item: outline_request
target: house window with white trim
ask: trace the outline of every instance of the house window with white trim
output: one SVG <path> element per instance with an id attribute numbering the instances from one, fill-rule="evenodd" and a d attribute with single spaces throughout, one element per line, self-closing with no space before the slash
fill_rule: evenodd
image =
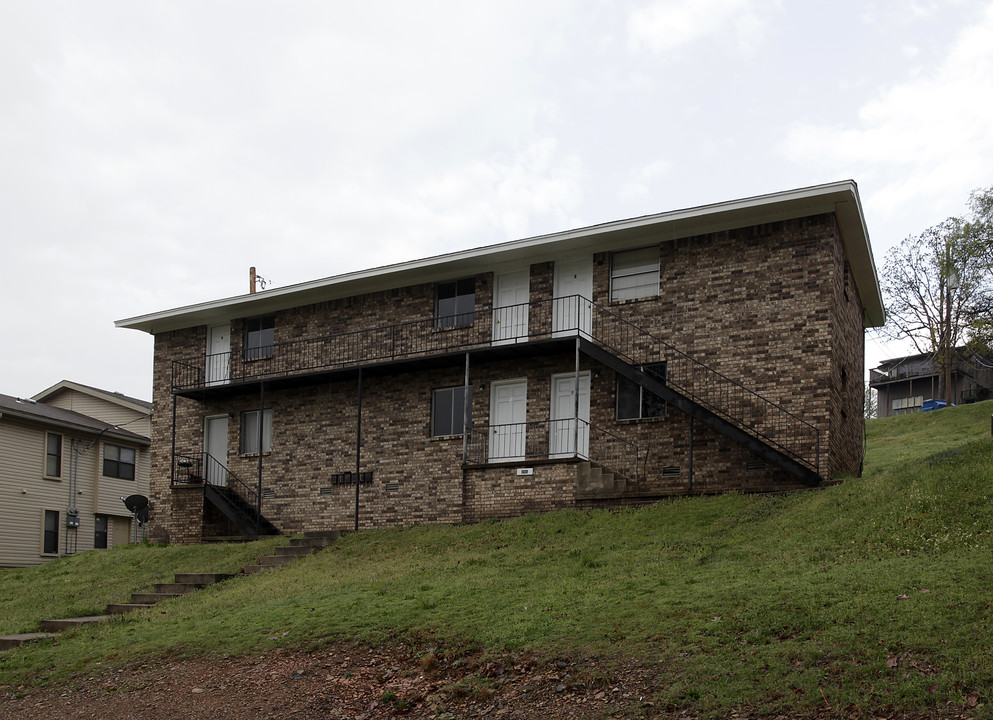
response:
<path id="1" fill-rule="evenodd" d="M 465 422 L 465 408 L 466 390 L 464 386 L 458 386 L 449 388 L 437 389 L 433 391 L 432 414 L 432 436 L 460 435 L 464 432 Z M 472 387 L 468 391 L 468 402 L 470 409 L 472 402 Z"/>
<path id="2" fill-rule="evenodd" d="M 259 450 L 259 410 L 245 412 L 241 413 L 241 454 L 245 455 L 258 454 Z M 262 439 L 262 452 L 267 453 L 272 451 L 272 418 L 271 409 L 265 409 L 263 416 Z"/>
<path id="3" fill-rule="evenodd" d="M 613 253 L 611 260 L 611 279 L 610 298 L 612 302 L 655 297 L 659 296 L 660 268 L 660 251 L 658 245 L 636 250 Z"/>
<path id="4" fill-rule="evenodd" d="M 57 478 L 61 477 L 62 449 L 62 435 L 55 433 L 46 433 L 46 449 L 45 472 L 45 477 Z"/>
<path id="5" fill-rule="evenodd" d="M 104 444 L 103 476 L 127 480 L 135 480 L 136 451 L 132 448 L 108 444 Z"/>

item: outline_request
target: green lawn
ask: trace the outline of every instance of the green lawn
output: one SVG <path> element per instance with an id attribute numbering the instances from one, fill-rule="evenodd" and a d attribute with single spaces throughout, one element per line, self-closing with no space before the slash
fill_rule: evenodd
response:
<path id="1" fill-rule="evenodd" d="M 833 707 L 928 709 L 989 699 L 993 667 L 990 592 L 993 563 L 993 443 L 990 438 L 991 402 L 928 413 L 869 422 L 866 476 L 820 490 L 773 496 L 732 495 L 679 499 L 625 511 L 568 511 L 469 526 L 370 531 L 348 536 L 317 556 L 283 569 L 241 578 L 155 608 L 76 632 L 73 637 L 0 654 L 0 683 L 52 682 L 97 666 L 161 654 L 240 653 L 278 645 L 308 647 L 345 636 L 369 641 L 430 636 L 450 647 L 483 647 L 491 652 L 524 649 L 542 656 L 591 655 L 652 664 L 659 676 L 657 703 L 723 714 L 741 705 L 767 712 Z M 187 548 L 138 547 L 84 554 L 39 567 L 0 573 L 0 633 L 32 630 L 41 617 L 92 613 L 180 570 L 232 570 L 269 551 L 267 546 L 249 545 Z"/>

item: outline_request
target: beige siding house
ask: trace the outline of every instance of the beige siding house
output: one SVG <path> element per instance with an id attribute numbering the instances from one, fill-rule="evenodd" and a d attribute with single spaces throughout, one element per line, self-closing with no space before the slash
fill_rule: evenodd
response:
<path id="1" fill-rule="evenodd" d="M 29 566 L 69 554 L 126 543 L 132 539 L 132 516 L 120 499 L 134 494 L 148 496 L 150 471 L 149 446 L 151 403 L 74 383 L 64 381 L 28 400 L 0 394 L 0 555 L 0 566 Z"/>

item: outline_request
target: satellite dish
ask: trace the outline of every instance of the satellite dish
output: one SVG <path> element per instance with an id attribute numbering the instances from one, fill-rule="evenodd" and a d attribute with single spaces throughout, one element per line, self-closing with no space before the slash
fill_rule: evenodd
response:
<path id="1" fill-rule="evenodd" d="M 135 517 L 140 525 L 144 525 L 148 519 L 148 508 L 149 502 L 147 497 L 139 494 L 135 494 L 122 499 L 126 507 Z"/>

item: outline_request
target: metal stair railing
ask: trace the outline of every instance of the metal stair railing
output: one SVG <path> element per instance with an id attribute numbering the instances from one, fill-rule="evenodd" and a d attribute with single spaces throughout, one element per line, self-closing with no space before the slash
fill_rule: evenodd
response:
<path id="1" fill-rule="evenodd" d="M 635 483 L 639 481 L 640 447 L 628 440 L 581 419 L 578 426 L 573 418 L 549 420 L 471 427 L 466 445 L 465 462 L 472 464 L 570 458 L 590 460 Z M 578 452 L 576 446 L 577 438 L 579 442 Z"/>
<path id="2" fill-rule="evenodd" d="M 531 342 L 560 337 L 578 337 L 591 342 L 638 368 L 665 362 L 667 366 L 666 382 L 672 389 L 786 456 L 817 472 L 819 468 L 819 431 L 814 425 L 704 364 L 628 320 L 582 296 L 576 295 L 499 308 L 482 308 L 450 318 L 437 317 L 278 344 L 241 353 L 226 353 L 186 358 L 173 362 L 173 391 L 182 391 L 241 381 L 250 381 L 354 367 L 520 342 Z"/>
<path id="3" fill-rule="evenodd" d="M 200 483 L 217 487 L 226 487 L 245 504 L 242 512 L 249 515 L 248 519 L 255 524 L 257 533 L 262 527 L 261 500 L 258 491 L 240 479 L 225 465 L 205 451 L 197 453 L 175 454 L 173 460 L 172 484 Z"/>

